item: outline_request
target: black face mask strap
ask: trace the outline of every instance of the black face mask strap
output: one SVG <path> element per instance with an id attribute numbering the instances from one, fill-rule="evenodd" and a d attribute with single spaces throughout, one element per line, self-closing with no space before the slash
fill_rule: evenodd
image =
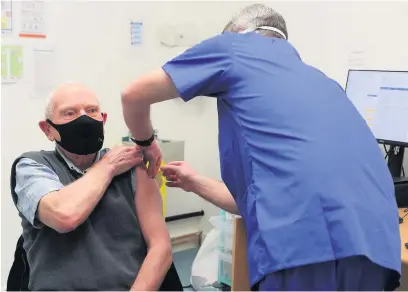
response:
<path id="1" fill-rule="evenodd" d="M 51 120 L 47 118 L 46 121 L 47 123 L 51 125 L 51 126 L 55 128 L 56 126 Z"/>

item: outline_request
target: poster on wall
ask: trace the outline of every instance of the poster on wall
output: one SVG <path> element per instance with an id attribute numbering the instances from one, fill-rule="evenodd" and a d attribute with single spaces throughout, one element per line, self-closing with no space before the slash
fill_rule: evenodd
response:
<path id="1" fill-rule="evenodd" d="M 10 0 L 1 0 L 1 28 L 2 34 L 9 33 L 13 32 L 12 31 L 12 15 L 13 17 L 12 10 L 12 1 Z"/>
<path id="2" fill-rule="evenodd" d="M 142 31 L 143 23 L 139 21 L 140 22 L 135 21 L 131 21 L 130 24 L 130 36 L 131 46 L 140 46 L 142 43 Z"/>
<path id="3" fill-rule="evenodd" d="M 18 36 L 25 38 L 46 38 L 46 34 L 45 13 L 45 1 L 34 0 L 36 1 L 23 1 L 21 7 L 21 30 Z"/>
<path id="4" fill-rule="evenodd" d="M 23 47 L 16 45 L 1 45 L 1 72 L 2 84 L 7 83 L 15 83 L 21 80 L 23 76 L 24 71 L 23 56 Z"/>
<path id="5" fill-rule="evenodd" d="M 46 49 L 37 49 L 33 50 L 33 66 L 34 70 L 33 89 L 33 94 L 32 98 L 36 99 L 39 98 L 46 98 L 56 85 L 56 79 L 57 73 L 56 66 L 57 62 L 54 50 L 50 48 Z"/>

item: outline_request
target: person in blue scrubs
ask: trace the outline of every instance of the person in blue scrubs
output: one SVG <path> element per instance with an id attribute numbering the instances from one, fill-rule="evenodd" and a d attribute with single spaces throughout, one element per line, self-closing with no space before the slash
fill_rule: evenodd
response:
<path id="1" fill-rule="evenodd" d="M 140 146 L 149 165 L 149 172 L 153 177 L 160 166 L 161 154 L 154 139 L 150 118 L 150 104 L 180 97 L 186 102 L 197 96 L 217 97 L 218 106 L 220 163 L 223 183 L 196 175 L 181 162 L 174 162 L 162 168 L 170 186 L 178 186 L 197 193 L 219 207 L 241 215 L 245 223 L 247 232 L 249 277 L 252 288 L 264 291 L 287 290 L 389 290 L 398 287 L 401 267 L 401 251 L 398 214 L 392 179 L 377 143 L 366 123 L 349 100 L 340 85 L 315 68 L 304 63 L 296 50 L 287 40 L 288 34 L 283 17 L 265 5 L 258 4 L 245 7 L 226 27 L 223 33 L 199 43 L 165 64 L 159 69 L 135 80 L 121 93 L 124 117 L 136 143 Z"/>

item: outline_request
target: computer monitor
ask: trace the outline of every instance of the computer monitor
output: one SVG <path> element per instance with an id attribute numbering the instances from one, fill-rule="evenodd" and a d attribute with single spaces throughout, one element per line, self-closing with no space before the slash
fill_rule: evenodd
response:
<path id="1" fill-rule="evenodd" d="M 346 87 L 346 92 L 349 98 L 367 123 L 379 143 L 390 145 L 388 165 L 397 163 L 396 169 L 390 169 L 394 176 L 401 176 L 396 174 L 402 167 L 404 147 L 408 147 L 408 71 L 353 70 L 349 70 Z"/>
<path id="2" fill-rule="evenodd" d="M 401 145 L 407 147 L 408 145 L 408 72 L 357 70 L 350 70 L 347 79 L 346 92 L 349 98 L 366 121 L 376 138 L 381 142 L 387 144 Z"/>

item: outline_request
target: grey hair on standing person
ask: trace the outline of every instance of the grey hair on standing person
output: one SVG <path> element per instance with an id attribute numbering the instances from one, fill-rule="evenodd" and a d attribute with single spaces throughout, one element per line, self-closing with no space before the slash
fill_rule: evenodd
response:
<path id="1" fill-rule="evenodd" d="M 259 27 L 266 26 L 272 27 L 282 31 L 288 39 L 288 34 L 285 20 L 279 13 L 263 4 L 254 4 L 245 7 L 235 16 L 232 19 L 226 26 L 222 32 L 239 32 L 243 31 L 247 29 L 256 29 L 256 32 L 266 36 L 272 37 L 283 38 L 283 36 L 276 32 L 264 29 L 258 29 Z"/>

